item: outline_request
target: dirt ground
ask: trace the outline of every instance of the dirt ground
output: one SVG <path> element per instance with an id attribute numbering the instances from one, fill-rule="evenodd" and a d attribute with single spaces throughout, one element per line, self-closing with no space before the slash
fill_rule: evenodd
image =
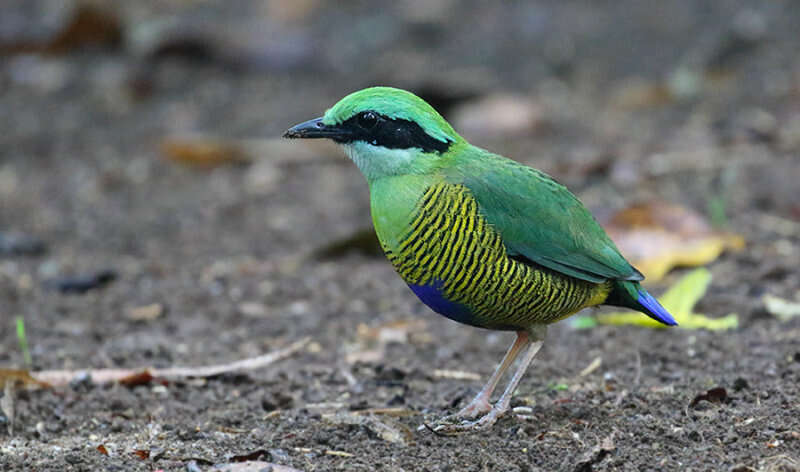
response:
<path id="1" fill-rule="evenodd" d="M 13 323 L 23 317 L 34 370 L 200 366 L 253 357 L 310 337 L 304 349 L 263 369 L 176 382 L 99 386 L 80 378 L 65 387 L 16 392 L 12 433 L 7 415 L 0 414 L 0 469 L 35 471 L 130 470 L 210 470 L 250 459 L 303 470 L 566 471 L 615 470 L 800 471 L 800 316 L 783 322 L 764 310 L 765 293 L 792 300 L 800 288 L 800 7 L 792 0 L 691 2 L 476 2 L 298 2 L 100 2 L 120 23 L 88 47 L 59 38 L 75 3 L 21 0 L 0 5 L 0 232 L 42 240 L 47 250 L 0 254 L 0 367 L 27 368 Z M 545 170 L 566 184 L 599 216 L 639 201 L 662 200 L 692 208 L 748 240 L 744 251 L 726 254 L 708 266 L 715 279 L 696 311 L 717 317 L 736 312 L 741 324 L 731 332 L 603 326 L 577 331 L 567 321 L 555 325 L 511 404 L 518 409 L 484 433 L 445 438 L 416 427 L 453 411 L 475 394 L 514 337 L 459 325 L 433 313 L 416 300 L 383 257 L 368 250 L 347 251 L 329 247 L 370 226 L 367 188 L 357 169 L 335 150 L 277 139 L 287 127 L 319 115 L 345 93 L 376 83 L 410 88 L 434 103 L 474 143 Z M 209 169 L 166 160 L 164 147 L 177 137 L 239 148 L 254 161 Z M 464 106 L 501 93 L 525 98 L 530 105 L 522 128 L 501 109 L 467 119 Z M 54 279 L 113 270 L 117 279 L 82 294 L 61 293 Z M 649 288 L 657 295 L 686 272 L 679 269 Z M 725 389 L 724 398 L 695 401 L 717 386 Z M 148 318 L 135 309 L 154 304 L 164 309 Z M 599 368 L 580 374 L 598 358 Z"/>

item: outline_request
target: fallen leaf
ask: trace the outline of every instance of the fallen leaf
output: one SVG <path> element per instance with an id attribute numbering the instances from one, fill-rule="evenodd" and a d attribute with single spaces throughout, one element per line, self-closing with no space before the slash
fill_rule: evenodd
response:
<path id="1" fill-rule="evenodd" d="M 191 167 L 208 169 L 224 165 L 249 163 L 251 159 L 242 146 L 234 142 L 203 136 L 175 136 L 162 139 L 160 149 L 163 155 L 171 161 Z"/>
<path id="2" fill-rule="evenodd" d="M 728 401 L 728 397 L 726 389 L 721 387 L 715 387 L 703 393 L 696 395 L 690 403 L 689 406 L 691 408 L 695 406 L 702 401 L 706 401 L 712 403 L 724 403 Z"/>
<path id="3" fill-rule="evenodd" d="M 150 450 L 138 449 L 131 453 L 135 456 L 140 460 L 147 460 L 150 456 Z"/>
<path id="4" fill-rule="evenodd" d="M 129 320 L 136 321 L 152 321 L 164 315 L 166 311 L 165 306 L 157 302 L 152 304 L 131 308 L 126 311 L 126 316 Z"/>
<path id="5" fill-rule="evenodd" d="M 381 343 L 407 343 L 412 335 L 416 333 L 423 332 L 427 329 L 427 322 L 422 319 L 409 319 L 405 320 L 397 320 L 391 321 L 372 327 L 362 323 L 357 326 L 357 333 L 360 338 Z"/>
<path id="6" fill-rule="evenodd" d="M 782 321 L 787 321 L 792 318 L 800 316 L 800 302 L 794 302 L 769 294 L 765 294 L 762 299 L 763 302 L 767 311 Z"/>
<path id="7" fill-rule="evenodd" d="M 0 44 L 0 54 L 40 53 L 55 54 L 64 53 L 87 46 L 116 48 L 122 44 L 122 24 L 113 12 L 85 2 L 79 2 L 78 6 L 68 13 L 60 23 L 60 29 L 49 34 L 42 38 L 22 38 L 15 41 Z"/>
<path id="8" fill-rule="evenodd" d="M 706 292 L 712 278 L 711 272 L 704 268 L 698 268 L 688 273 L 667 290 L 658 300 L 666 310 L 672 314 L 681 329 L 691 329 L 725 330 L 738 328 L 738 315 L 730 314 L 721 318 L 709 318 L 705 315 L 693 313 L 692 309 Z M 666 326 L 640 313 L 628 311 L 630 312 L 622 312 L 602 313 L 593 318 L 587 315 L 575 317 L 572 326 L 578 328 L 588 328 L 597 324 L 622 325 L 633 325 L 657 328 L 665 328 Z"/>
<path id="9" fill-rule="evenodd" d="M 9 383 L 17 384 L 18 383 L 30 388 L 47 388 L 52 386 L 48 383 L 40 380 L 33 377 L 30 372 L 26 370 L 10 369 L 4 369 L 0 368 L 0 386 L 4 386 Z"/>
<path id="10" fill-rule="evenodd" d="M 625 81 L 612 92 L 611 97 L 611 103 L 616 106 L 625 109 L 640 109 L 660 106 L 668 104 L 674 100 L 674 98 L 666 84 L 655 82 L 651 82 L 641 78 L 635 78 Z"/>
<path id="11" fill-rule="evenodd" d="M 106 447 L 102 444 L 101 444 L 96 447 L 96 449 L 97 451 L 102 454 L 108 456 L 109 454 L 109 453 Z"/>
<path id="12" fill-rule="evenodd" d="M 480 135 L 494 136 L 517 135 L 531 132 L 544 121 L 544 113 L 540 105 L 528 97 L 508 94 L 494 94 L 458 105 L 453 109 L 451 121 L 454 127 L 464 134 L 473 136 Z"/>
<path id="13" fill-rule="evenodd" d="M 117 382 L 123 385 L 130 387 L 141 385 L 145 385 L 151 382 L 155 377 L 147 370 L 142 371 L 133 373 L 124 377 L 119 378 Z M 91 377 L 93 381 L 95 381 L 95 377 Z"/>
<path id="14" fill-rule="evenodd" d="M 603 226 L 625 257 L 651 281 L 660 280 L 671 268 L 679 266 L 700 266 L 715 260 L 725 250 L 741 250 L 744 246 L 744 239 L 739 235 L 716 231 L 699 215 L 690 209 L 664 202 L 652 202 L 628 207 L 613 215 Z"/>

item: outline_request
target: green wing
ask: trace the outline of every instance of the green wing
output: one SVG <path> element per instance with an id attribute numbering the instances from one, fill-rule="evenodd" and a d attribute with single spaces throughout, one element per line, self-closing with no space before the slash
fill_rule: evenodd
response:
<path id="1" fill-rule="evenodd" d="M 542 172 L 476 148 L 472 148 L 461 156 L 457 165 L 450 167 L 448 179 L 466 185 L 478 202 L 480 210 L 490 224 L 498 230 L 510 256 L 531 262 L 579 279 L 597 283 L 609 280 L 643 280 L 643 276 L 626 261 L 614 244 L 591 214 L 571 192 Z"/>

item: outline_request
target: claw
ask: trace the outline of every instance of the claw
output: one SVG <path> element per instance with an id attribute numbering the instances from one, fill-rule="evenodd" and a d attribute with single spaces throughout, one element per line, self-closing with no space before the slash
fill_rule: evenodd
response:
<path id="1" fill-rule="evenodd" d="M 492 408 L 487 414 L 473 421 L 463 421 L 460 423 L 445 423 L 441 421 L 436 424 L 432 429 L 435 434 L 450 435 L 455 435 L 470 432 L 480 431 L 491 428 L 495 424 L 497 420 L 507 412 L 507 409 Z"/>

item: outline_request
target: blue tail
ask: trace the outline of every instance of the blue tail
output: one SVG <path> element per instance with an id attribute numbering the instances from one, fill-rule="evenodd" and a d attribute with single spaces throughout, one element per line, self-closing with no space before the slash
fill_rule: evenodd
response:
<path id="1" fill-rule="evenodd" d="M 645 314 L 662 323 L 671 326 L 677 326 L 678 324 L 669 312 L 653 297 L 649 293 L 643 289 L 640 289 L 637 301 L 645 310 Z"/>
<path id="2" fill-rule="evenodd" d="M 631 281 L 617 281 L 607 299 L 605 304 L 630 308 L 640 311 L 650 317 L 668 326 L 677 326 L 678 324 L 669 312 L 637 282 Z"/>

